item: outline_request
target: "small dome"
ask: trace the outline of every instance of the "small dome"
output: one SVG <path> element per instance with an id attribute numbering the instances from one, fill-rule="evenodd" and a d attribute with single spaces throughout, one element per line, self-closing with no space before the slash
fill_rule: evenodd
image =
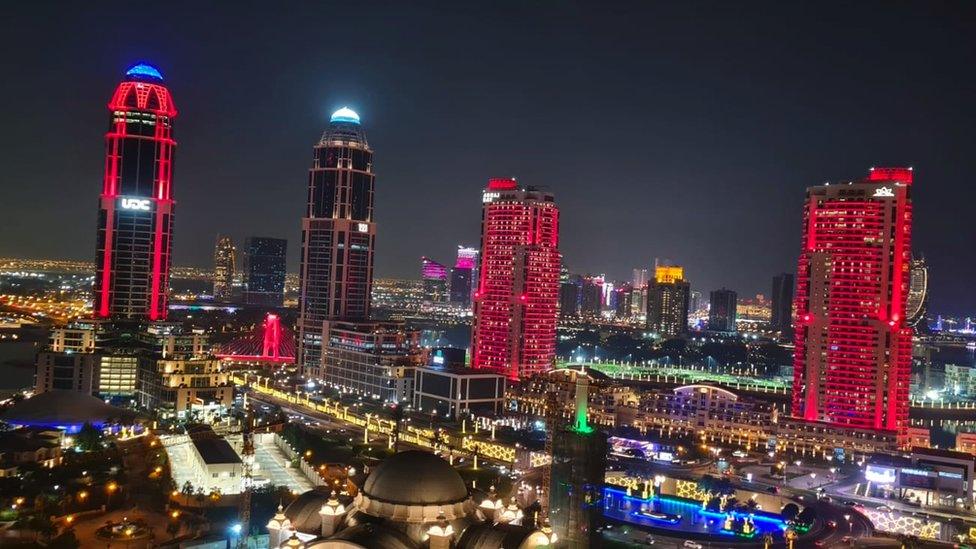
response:
<path id="1" fill-rule="evenodd" d="M 163 77 L 158 69 L 148 64 L 140 63 L 133 66 L 126 71 L 126 76 L 136 79 L 149 79 L 162 81 Z"/>
<path id="2" fill-rule="evenodd" d="M 469 496 L 467 488 L 462 478 L 447 461 L 431 453 L 420 451 L 407 451 L 396 454 L 385 460 L 370 473 L 363 486 L 363 492 L 372 499 L 389 503 L 408 505 L 426 505 L 449 504 L 465 501 Z"/>
<path id="3" fill-rule="evenodd" d="M 354 111 L 347 107 L 343 107 L 332 114 L 330 122 L 343 122 L 359 124 L 360 122 L 360 116 Z"/>

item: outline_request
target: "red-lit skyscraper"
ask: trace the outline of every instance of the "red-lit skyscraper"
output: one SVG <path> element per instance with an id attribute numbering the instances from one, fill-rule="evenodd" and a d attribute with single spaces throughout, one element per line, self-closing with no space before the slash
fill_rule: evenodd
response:
<path id="1" fill-rule="evenodd" d="M 172 189 L 172 167 L 175 144 L 172 135 L 172 121 L 177 113 L 169 91 L 163 84 L 160 72 L 152 66 L 139 64 L 129 69 L 108 104 L 111 114 L 109 131 L 106 135 L 106 158 L 98 221 L 96 262 L 97 270 L 94 285 L 94 314 L 101 318 L 159 320 L 166 319 L 174 208 Z"/>
<path id="2" fill-rule="evenodd" d="M 559 212 L 551 193 L 528 187 L 519 187 L 514 179 L 492 179 L 483 193 L 483 206 L 481 246 L 481 268 L 475 297 L 472 354 L 472 367 L 493 370 L 514 378 L 551 369 L 554 357 L 559 295 L 561 255 L 558 249 Z"/>
<path id="3" fill-rule="evenodd" d="M 905 323 L 906 298 L 908 293 L 912 218 L 911 190 L 914 173 L 907 168 L 873 169 L 867 179 L 850 183 L 830 184 L 808 188 L 804 213 L 803 248 L 798 265 L 796 297 L 794 376 L 792 412 L 795 417 L 852 428 L 897 431 L 899 441 L 904 442 L 907 430 L 912 331 Z"/>

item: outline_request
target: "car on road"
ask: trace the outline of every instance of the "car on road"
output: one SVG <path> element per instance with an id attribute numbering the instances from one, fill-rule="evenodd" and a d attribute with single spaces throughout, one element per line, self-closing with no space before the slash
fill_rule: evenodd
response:
<path id="1" fill-rule="evenodd" d="M 703 549 L 703 546 L 699 543 L 692 540 L 686 540 L 682 546 L 686 549 Z"/>
<path id="2" fill-rule="evenodd" d="M 830 520 L 826 523 L 828 527 L 832 528 L 836 528 L 837 526 L 837 525 L 836 521 L 832 520 Z"/>
<path id="3" fill-rule="evenodd" d="M 857 506 L 858 504 L 858 503 L 852 500 L 846 500 L 844 503 L 844 505 L 849 506 Z"/>
<path id="4" fill-rule="evenodd" d="M 648 545 L 653 545 L 657 542 L 653 535 L 647 535 L 645 539 L 644 538 L 644 543 Z"/>
<path id="5" fill-rule="evenodd" d="M 891 513 L 892 509 L 888 506 L 886 505 L 882 505 L 878 507 L 877 506 L 877 510 L 882 512 Z"/>

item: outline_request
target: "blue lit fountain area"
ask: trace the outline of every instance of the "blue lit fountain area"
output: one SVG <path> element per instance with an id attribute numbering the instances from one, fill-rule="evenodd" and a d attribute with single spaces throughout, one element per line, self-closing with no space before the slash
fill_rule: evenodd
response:
<path id="1" fill-rule="evenodd" d="M 787 522 L 779 510 L 791 503 L 788 499 L 770 494 L 737 493 L 733 490 L 702 491 L 700 484 L 693 481 L 677 480 L 659 476 L 652 481 L 629 478 L 608 479 L 608 484 L 604 489 L 604 515 L 609 518 L 635 525 L 665 535 L 718 540 L 726 542 L 762 543 L 768 536 L 777 541 L 783 540 L 785 536 L 802 535 L 811 526 L 795 520 Z"/>

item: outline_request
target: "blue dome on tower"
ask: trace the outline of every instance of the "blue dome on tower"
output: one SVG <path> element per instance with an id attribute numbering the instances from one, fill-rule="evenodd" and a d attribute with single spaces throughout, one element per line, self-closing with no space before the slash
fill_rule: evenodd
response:
<path id="1" fill-rule="evenodd" d="M 360 116 L 354 111 L 346 106 L 333 113 L 330 119 L 330 122 L 342 122 L 358 124 L 360 123 Z"/>
<path id="2" fill-rule="evenodd" d="M 143 63 L 140 63 L 133 66 L 126 71 L 126 76 L 139 79 L 150 79 L 162 81 L 163 77 L 159 70 L 151 65 Z"/>

